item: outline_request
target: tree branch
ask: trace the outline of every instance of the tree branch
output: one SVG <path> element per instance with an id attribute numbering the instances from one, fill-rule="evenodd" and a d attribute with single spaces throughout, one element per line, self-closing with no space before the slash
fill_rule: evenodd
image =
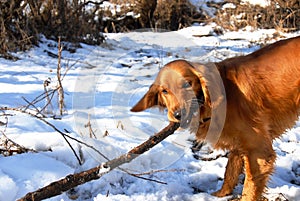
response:
<path id="1" fill-rule="evenodd" d="M 111 160 L 89 170 L 74 174 L 71 174 L 60 180 L 54 182 L 45 187 L 41 188 L 34 192 L 30 192 L 23 197 L 17 201 L 37 201 L 55 196 L 60 194 L 77 186 L 85 183 L 90 181 L 98 179 L 112 170 L 126 163 L 128 163 L 140 155 L 144 153 L 159 143 L 167 137 L 175 132 L 179 127 L 181 123 L 170 122 L 170 124 L 158 133 L 152 136 L 146 141 L 138 146 L 134 148 L 127 153 L 122 155 L 115 159 Z"/>

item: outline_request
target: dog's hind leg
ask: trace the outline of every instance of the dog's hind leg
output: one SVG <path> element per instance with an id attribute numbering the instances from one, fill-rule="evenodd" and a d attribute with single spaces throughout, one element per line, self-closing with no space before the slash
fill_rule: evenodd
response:
<path id="1" fill-rule="evenodd" d="M 241 201 L 256 201 L 262 199 L 261 197 L 264 190 L 270 174 L 272 173 L 274 168 L 274 164 L 276 157 L 275 153 L 272 147 L 272 144 L 270 140 L 265 140 L 261 138 L 259 142 L 253 149 L 249 150 L 244 156 L 245 174 L 246 174 L 243 191 Z"/>
<path id="2" fill-rule="evenodd" d="M 218 191 L 212 194 L 215 196 L 220 197 L 226 196 L 232 194 L 232 192 L 235 186 L 237 185 L 239 176 L 242 172 L 243 168 L 243 159 L 241 153 L 235 150 L 234 150 L 230 152 L 224 178 L 224 182 L 222 188 Z"/>

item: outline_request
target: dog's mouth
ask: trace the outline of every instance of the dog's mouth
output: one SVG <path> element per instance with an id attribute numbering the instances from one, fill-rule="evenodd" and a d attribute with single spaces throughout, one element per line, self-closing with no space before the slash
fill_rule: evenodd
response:
<path id="1" fill-rule="evenodd" d="M 195 118 L 199 119 L 200 113 L 200 108 L 204 103 L 202 99 L 192 99 L 191 102 L 190 107 L 188 112 L 187 114 L 185 109 L 182 109 L 181 112 L 181 116 L 184 117 L 180 119 L 180 127 L 185 129 L 189 127 L 193 119 L 194 118 Z"/>
<path id="2" fill-rule="evenodd" d="M 184 118 L 180 121 L 180 127 L 185 129 L 186 127 L 187 129 L 190 125 L 192 121 L 192 119 L 199 116 L 199 112 L 197 111 L 193 112 L 189 112 L 189 114 Z"/>

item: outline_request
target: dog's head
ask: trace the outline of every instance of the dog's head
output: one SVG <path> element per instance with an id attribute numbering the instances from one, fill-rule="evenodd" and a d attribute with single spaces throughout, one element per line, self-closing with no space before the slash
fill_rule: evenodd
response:
<path id="1" fill-rule="evenodd" d="M 167 108 L 169 121 L 180 122 L 182 128 L 187 128 L 192 122 L 192 125 L 207 122 L 210 120 L 211 104 L 210 97 L 208 92 L 206 80 L 202 77 L 201 72 L 197 71 L 192 64 L 184 60 L 179 60 L 168 63 L 161 69 L 154 83 L 150 87 L 148 91 L 144 96 L 131 110 L 133 112 L 138 112 L 152 107 L 157 106 L 161 109 Z"/>

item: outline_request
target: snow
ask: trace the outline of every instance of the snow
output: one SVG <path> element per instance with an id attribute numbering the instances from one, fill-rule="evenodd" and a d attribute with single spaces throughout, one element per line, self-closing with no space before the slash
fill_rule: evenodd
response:
<path id="1" fill-rule="evenodd" d="M 1 179 L 0 188 L 0 200 L 14 200 L 15 197 L 19 189 L 15 182 L 14 182 L 12 178 L 5 174 L 1 171 L 0 172 L 0 181 Z"/>
<path id="2" fill-rule="evenodd" d="M 262 7 L 266 7 L 270 5 L 271 4 L 271 0 L 242 0 L 241 3 L 248 3 L 254 5 L 258 5 Z"/>
<path id="3" fill-rule="evenodd" d="M 271 1 L 269 0 L 241 0 L 242 5 L 243 4 L 247 4 L 246 3 L 254 5 L 258 5 L 262 7 L 265 7 L 270 5 Z M 208 2 L 205 0 L 190 0 L 190 1 L 193 5 L 197 7 L 201 7 L 205 9 L 205 10 L 208 9 L 206 3 Z M 223 0 L 216 0 L 213 2 L 217 3 L 224 2 Z M 228 3 L 224 4 L 227 6 L 233 5 L 234 4 Z M 231 8 L 235 8 L 233 7 L 231 6 Z"/>
<path id="4" fill-rule="evenodd" d="M 132 113 L 128 110 L 138 101 L 147 90 L 161 67 L 168 62 L 180 58 L 201 62 L 218 61 L 237 55 L 247 54 L 259 48 L 261 43 L 279 40 L 273 37 L 275 30 L 243 30 L 236 32 L 229 32 L 219 36 L 213 33 L 214 24 L 205 26 L 194 26 L 174 32 L 135 32 L 119 34 L 107 34 L 105 44 L 98 46 L 84 45 L 73 54 L 63 50 L 63 74 L 68 65 L 69 69 L 63 80 L 66 110 L 61 119 L 46 119 L 60 130 L 77 139 L 89 144 L 110 159 L 120 156 L 147 139 L 154 133 L 159 131 L 168 124 L 166 114 L 153 109 L 139 113 Z M 209 195 L 221 187 L 227 160 L 225 151 L 212 151 L 208 146 L 197 153 L 201 158 L 214 160 L 196 160 L 191 149 L 193 136 L 184 130 L 180 130 L 149 151 L 122 167 L 132 173 L 146 173 L 143 177 L 167 183 L 162 184 L 134 177 L 120 170 L 113 170 L 98 180 L 84 184 L 67 193 L 48 199 L 54 201 L 63 200 L 68 201 L 75 197 L 79 200 L 125 200 L 148 200 L 185 201 L 204 200 L 226 200 L 230 198 L 217 198 Z M 74 149 L 84 161 L 80 166 L 72 151 L 62 136 L 40 120 L 18 112 L 6 111 L 8 115 L 8 127 L 0 126 L 0 131 L 5 133 L 10 139 L 27 148 L 37 150 L 37 153 L 27 153 L 5 157 L 0 155 L 0 200 L 12 201 L 67 175 L 95 167 L 106 161 L 99 153 L 73 140 L 68 139 Z M 56 42 L 42 38 L 42 43 L 29 51 L 16 53 L 20 60 L 13 62 L 0 58 L 0 107 L 19 107 L 27 104 L 22 98 L 31 101 L 44 92 L 43 82 L 51 77 L 49 89 L 56 86 L 56 73 L 57 59 L 49 56 L 47 52 L 57 53 Z M 271 178 L 265 196 L 271 199 L 283 196 L 291 200 L 297 200 L 300 195 L 300 121 L 295 126 L 274 142 L 274 148 L 278 156 L 275 171 Z M 58 114 L 56 95 L 52 102 L 53 113 Z M 95 137 L 91 138 L 87 125 L 89 118 Z M 240 183 L 235 190 L 236 195 L 241 193 L 242 186 Z M 40 109 L 46 104 L 44 100 L 36 105 Z M 291 37 L 300 33 L 285 34 L 285 37 Z M 1 112 L 0 121 L 7 122 Z M 0 135 L 2 143 L 4 137 Z"/>

